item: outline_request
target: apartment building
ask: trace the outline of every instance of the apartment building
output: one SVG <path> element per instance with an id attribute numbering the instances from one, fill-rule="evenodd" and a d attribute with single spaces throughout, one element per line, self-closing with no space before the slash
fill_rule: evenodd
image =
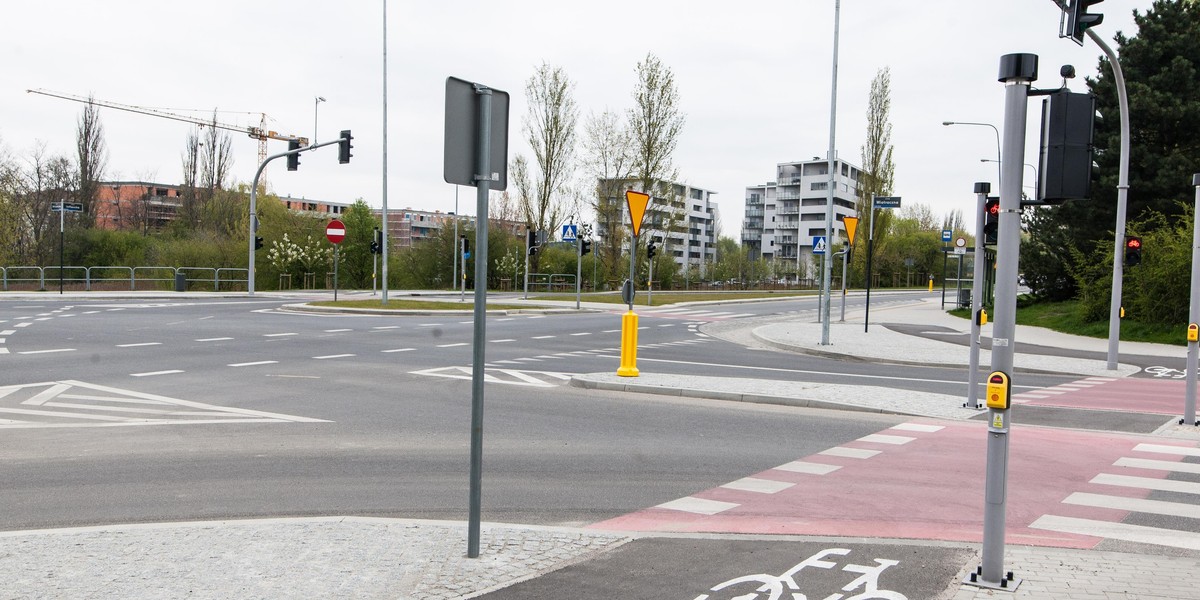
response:
<path id="1" fill-rule="evenodd" d="M 749 249 L 752 258 L 763 258 L 774 263 L 777 275 L 787 279 L 812 276 L 818 263 L 812 253 L 814 238 L 826 235 L 825 222 L 830 180 L 827 160 L 816 158 L 810 161 L 778 163 L 774 181 L 746 188 L 745 209 L 741 239 L 742 245 Z M 860 172 L 858 167 L 839 159 L 835 162 L 834 223 L 833 245 L 839 247 L 846 234 L 842 220 L 845 216 L 854 216 Z"/>

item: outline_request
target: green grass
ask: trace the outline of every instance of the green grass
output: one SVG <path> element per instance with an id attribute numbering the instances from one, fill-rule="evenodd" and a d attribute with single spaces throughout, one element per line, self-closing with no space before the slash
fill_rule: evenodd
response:
<path id="1" fill-rule="evenodd" d="M 662 292 L 656 291 L 651 294 L 652 303 L 649 305 L 658 306 L 686 302 L 793 297 L 817 295 L 817 291 L 755 291 L 735 292 L 731 291 L 713 292 L 682 292 L 678 291 Z M 581 301 L 617 304 L 624 304 L 620 294 L 615 293 L 581 294 Z M 577 298 L 574 294 L 549 294 L 530 297 L 536 300 L 573 301 Z M 634 302 L 635 306 L 646 306 L 647 295 L 645 290 L 638 290 Z"/>
<path id="2" fill-rule="evenodd" d="M 1016 318 L 1018 324 L 1045 328 L 1064 333 L 1102 339 L 1107 339 L 1109 335 L 1109 321 L 1086 322 L 1079 316 L 1081 312 L 1078 301 L 1041 302 L 1018 308 Z M 1156 324 L 1147 324 L 1126 318 L 1121 321 L 1120 339 L 1126 341 L 1149 342 L 1185 346 L 1185 341 L 1186 326 L 1172 327 Z M 948 312 L 965 319 L 970 319 L 970 311 L 966 309 L 956 309 Z M 989 310 L 989 321 L 994 320 L 994 314 Z"/>
<path id="3" fill-rule="evenodd" d="M 392 310 L 473 310 L 473 301 L 457 302 L 407 300 L 390 300 L 385 307 L 380 300 L 355 300 L 353 301 L 321 301 L 308 303 L 314 306 Z M 534 308 L 528 305 L 494 304 L 489 303 L 485 307 L 490 310 L 516 310 Z"/>

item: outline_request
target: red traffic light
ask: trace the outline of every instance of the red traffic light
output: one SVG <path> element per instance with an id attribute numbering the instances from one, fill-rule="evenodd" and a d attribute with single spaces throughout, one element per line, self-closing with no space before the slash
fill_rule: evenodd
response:
<path id="1" fill-rule="evenodd" d="M 1004 384 L 1005 380 L 1004 376 L 1000 374 L 993 374 L 990 378 L 989 383 L 996 384 Z"/>
<path id="2" fill-rule="evenodd" d="M 989 214 L 995 216 L 999 214 L 1000 210 L 999 203 L 998 199 L 993 200 L 989 199 L 986 204 L 986 209 Z"/>
<path id="3" fill-rule="evenodd" d="M 1129 237 L 1126 241 L 1126 248 L 1134 250 L 1141 250 L 1142 245 L 1140 238 L 1136 237 Z"/>

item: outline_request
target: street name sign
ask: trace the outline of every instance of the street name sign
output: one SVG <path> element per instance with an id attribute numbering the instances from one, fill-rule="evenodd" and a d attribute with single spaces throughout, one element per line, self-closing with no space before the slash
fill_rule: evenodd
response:
<path id="1" fill-rule="evenodd" d="M 61 202 L 55 202 L 51 204 L 51 212 L 83 212 L 83 203 Z"/>
<path id="2" fill-rule="evenodd" d="M 899 208 L 901 205 L 901 197 L 875 197 L 873 203 L 873 207 L 877 209 L 882 209 Z"/>

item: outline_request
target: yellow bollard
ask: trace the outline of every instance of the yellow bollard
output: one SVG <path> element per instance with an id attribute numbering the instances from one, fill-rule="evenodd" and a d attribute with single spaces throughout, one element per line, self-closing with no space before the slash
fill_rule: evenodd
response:
<path id="1" fill-rule="evenodd" d="M 628 377 L 636 377 L 640 374 L 636 366 L 636 359 L 638 324 L 638 315 L 631 310 L 622 315 L 621 352 L 620 366 L 617 371 L 617 376 Z"/>
<path id="2" fill-rule="evenodd" d="M 928 286 L 928 290 L 929 292 L 933 292 L 934 280 L 932 276 L 929 279 Z"/>

